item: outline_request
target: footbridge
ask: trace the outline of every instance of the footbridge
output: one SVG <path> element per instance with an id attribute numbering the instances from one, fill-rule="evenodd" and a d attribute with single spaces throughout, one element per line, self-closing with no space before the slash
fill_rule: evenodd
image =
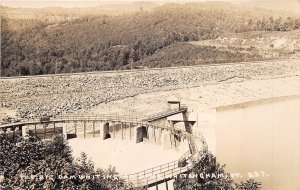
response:
<path id="1" fill-rule="evenodd" d="M 141 121 L 143 121 L 150 122 L 164 118 L 181 113 L 185 113 L 187 110 L 188 109 L 187 106 L 182 106 L 179 108 L 167 109 L 167 110 L 153 114 L 148 116 Z"/>
<path id="2" fill-rule="evenodd" d="M 15 139 L 19 134 L 25 138 L 29 135 L 34 135 L 42 139 L 47 139 L 52 138 L 53 135 L 61 134 L 65 139 L 76 138 L 99 138 L 103 140 L 110 138 L 133 140 L 136 144 L 144 141 L 162 146 L 165 149 L 177 149 L 185 143 L 189 144 L 185 154 L 183 155 L 177 160 L 167 163 L 135 173 L 124 176 L 119 176 L 134 187 L 141 187 L 147 189 L 154 186 L 158 189 L 158 184 L 165 183 L 168 187 L 168 181 L 173 179 L 180 174 L 188 173 L 193 167 L 194 163 L 198 161 L 207 150 L 207 145 L 204 138 L 201 133 L 189 132 L 169 126 L 157 125 L 147 122 L 135 117 L 111 115 L 61 115 L 46 121 L 39 119 L 23 121 L 19 122 L 0 125 L 0 131 L 2 137 Z"/>

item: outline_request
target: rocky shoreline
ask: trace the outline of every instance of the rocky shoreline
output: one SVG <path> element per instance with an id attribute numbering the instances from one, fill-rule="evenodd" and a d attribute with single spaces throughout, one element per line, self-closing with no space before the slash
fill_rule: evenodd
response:
<path id="1" fill-rule="evenodd" d="M 143 70 L 135 72 L 113 72 L 94 74 L 88 74 L 64 76 L 58 76 L 17 79 L 0 79 L 0 108 L 2 111 L 2 120 L 5 116 L 5 110 L 16 110 L 16 118 L 22 119 L 27 118 L 36 118 L 46 114 L 52 116 L 64 113 L 77 113 L 87 111 L 96 106 L 102 103 L 109 102 L 147 93 L 180 89 L 185 88 L 197 87 L 202 85 L 235 80 L 258 80 L 294 76 L 298 76 L 300 72 L 300 60 L 287 60 L 239 64 L 231 64 L 219 66 L 189 67 L 179 68 Z"/>

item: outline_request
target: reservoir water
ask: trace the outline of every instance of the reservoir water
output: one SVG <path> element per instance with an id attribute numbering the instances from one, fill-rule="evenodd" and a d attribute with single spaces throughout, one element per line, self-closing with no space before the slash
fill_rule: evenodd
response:
<path id="1" fill-rule="evenodd" d="M 226 165 L 226 171 L 236 174 L 234 180 L 243 180 L 254 179 L 263 183 L 263 189 L 282 190 L 300 190 L 300 95 L 297 96 L 283 97 L 268 99 L 220 107 L 216 109 L 216 155 L 219 162 Z"/>

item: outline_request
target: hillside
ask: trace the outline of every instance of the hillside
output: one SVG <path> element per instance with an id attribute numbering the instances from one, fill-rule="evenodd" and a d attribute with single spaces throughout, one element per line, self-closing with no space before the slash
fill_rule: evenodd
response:
<path id="1" fill-rule="evenodd" d="M 283 12 L 275 12 L 267 10 L 242 7 L 225 3 L 189 3 L 187 4 L 166 4 L 162 6 L 158 6 L 136 12 L 117 15 L 100 15 L 86 10 L 86 15 L 80 14 L 75 18 L 70 14 L 64 19 L 57 21 L 38 18 L 31 19 L 27 18 L 22 19 L 9 16 L 9 14 L 2 17 L 1 38 L 1 62 L 2 70 L 0 76 L 29 75 L 59 73 L 80 72 L 102 70 L 115 70 L 138 66 L 157 67 L 171 66 L 175 62 L 179 65 L 197 64 L 197 61 L 185 62 L 180 58 L 168 59 L 171 48 L 179 49 L 183 44 L 177 42 L 183 42 L 199 40 L 216 39 L 221 36 L 252 31 L 277 31 L 284 32 L 299 29 L 300 25 L 300 20 L 297 16 Z M 189 60 L 196 60 L 201 57 L 200 63 L 212 63 L 217 60 L 211 58 L 215 55 L 221 53 L 216 62 L 249 61 L 266 59 L 256 55 L 247 57 L 248 53 L 239 52 L 235 54 L 229 51 L 210 48 L 201 48 L 197 47 L 194 54 L 190 54 Z M 202 56 L 208 51 L 213 53 L 209 56 Z M 185 53 L 188 52 L 187 45 L 183 45 Z M 166 50 L 167 55 L 161 56 L 161 52 Z M 152 63 L 153 60 L 163 64 Z M 63 11 L 59 9 L 57 16 Z M 180 47 L 175 47 L 177 43 Z"/>
<path id="2" fill-rule="evenodd" d="M 51 6 L 47 6 L 47 2 L 35 2 L 35 6 L 39 4 L 44 6 L 38 8 L 26 7 L 26 5 L 32 2 L 24 2 L 20 3 L 19 1 L 14 3 L 21 5 L 25 6 L 21 8 L 17 5 L 13 7 L 2 6 L 1 8 L 3 12 L 2 14 L 11 18 L 18 19 L 34 19 L 52 21 L 65 20 L 71 18 L 77 18 L 82 16 L 113 15 L 118 15 L 138 12 L 150 10 L 158 5 L 154 4 L 156 3 L 147 2 L 125 3 L 127 2 L 121 3 L 122 2 L 117 3 L 101 2 L 96 3 L 88 2 L 78 2 L 80 6 L 76 6 L 76 2 L 69 3 L 61 2 L 64 4 L 75 5 L 71 7 L 59 7 L 59 5 L 55 6 L 56 7 Z"/>
<path id="3" fill-rule="evenodd" d="M 138 62 L 138 65 L 144 67 L 164 67 L 175 66 L 190 65 L 209 64 L 230 62 L 253 61 L 258 60 L 262 60 L 264 57 L 260 55 L 258 51 L 254 49 L 248 48 L 247 51 L 243 51 L 239 48 L 220 48 L 213 46 L 197 46 L 187 43 L 177 42 L 161 49 L 156 51 L 154 54 L 143 59 Z"/>

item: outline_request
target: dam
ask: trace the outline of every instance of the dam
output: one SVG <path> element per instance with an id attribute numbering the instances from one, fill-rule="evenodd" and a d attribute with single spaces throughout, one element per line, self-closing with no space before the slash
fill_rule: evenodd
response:
<path id="1" fill-rule="evenodd" d="M 157 189 L 159 185 L 164 184 L 168 189 L 169 182 L 173 180 L 175 176 L 189 172 L 197 161 L 207 150 L 206 142 L 201 133 L 194 133 L 185 129 L 175 128 L 174 123 L 184 123 L 189 124 L 188 115 L 186 115 L 187 107 L 182 107 L 178 106 L 175 108 L 169 109 L 147 118 L 146 121 L 153 117 L 156 122 L 152 123 L 143 121 L 139 119 L 127 116 L 111 115 L 61 115 L 54 118 L 46 117 L 34 120 L 23 121 L 1 125 L 0 128 L 4 138 L 10 138 L 14 142 L 20 135 L 27 139 L 29 135 L 36 136 L 44 140 L 50 139 L 57 134 L 61 135 L 70 142 L 72 148 L 76 151 L 76 147 L 84 145 L 81 151 L 85 151 L 88 146 L 89 150 L 100 151 L 102 155 L 99 157 L 102 159 L 109 154 L 116 151 L 124 152 L 120 154 L 112 154 L 113 158 L 109 159 L 106 158 L 107 163 L 101 166 L 104 167 L 111 164 L 111 159 L 116 163 L 121 162 L 120 166 L 125 166 L 129 163 L 138 170 L 132 173 L 122 172 L 121 176 L 127 183 L 136 187 L 149 188 L 153 187 Z M 151 162 L 145 163 L 144 156 L 152 157 Z M 147 154 L 141 155 L 147 149 L 155 151 Z M 166 125 L 169 121 L 173 125 Z M 120 145 L 125 145 L 120 150 Z M 100 147 L 97 145 L 104 145 L 105 147 Z M 131 151 L 134 149 L 141 152 Z M 126 158 L 121 157 L 127 154 Z M 78 144 L 73 139 L 77 139 Z M 88 152 L 90 157 L 92 152 Z M 118 155 L 118 159 L 114 156 Z M 160 146 L 160 151 L 157 150 Z M 157 156 L 158 154 L 164 157 Z"/>
<path id="2" fill-rule="evenodd" d="M 217 107 L 210 115 L 200 114 L 194 125 L 194 129 L 202 132 L 210 150 L 217 156 L 218 162 L 226 165 L 226 171 L 236 175 L 232 178 L 236 181 L 252 179 L 262 183 L 263 189 L 274 189 L 278 190 L 293 189 L 299 188 L 300 170 L 300 119 L 298 115 L 300 111 L 300 95 L 292 95 L 258 100 L 222 106 Z M 178 121 L 177 112 L 170 116 L 165 111 L 158 114 L 154 114 L 152 118 L 157 118 L 159 114 L 165 117 L 161 122 L 155 121 L 152 124 L 139 121 L 135 118 L 128 118 L 117 116 L 96 116 L 65 116 L 57 117 L 49 121 L 47 128 L 43 128 L 44 123 L 41 120 L 3 125 L 2 130 L 10 135 L 31 133 L 36 134 L 42 138 L 48 138 L 52 132 L 63 133 L 69 140 L 72 147 L 79 145 L 73 142 L 78 139 L 83 147 L 91 147 L 90 150 L 97 150 L 90 146 L 86 146 L 89 142 L 109 145 L 116 145 L 113 149 L 120 151 L 125 151 L 116 146 L 122 144 L 130 148 L 134 146 L 138 150 L 142 150 L 144 147 L 150 150 L 154 147 L 156 148 L 161 147 L 159 151 L 170 152 L 164 156 L 169 155 L 177 159 L 181 157 L 172 150 L 179 150 L 180 155 L 191 146 L 192 142 L 188 137 L 186 133 L 179 134 L 172 126 L 164 127 L 169 120 Z M 135 182 L 137 179 L 142 180 L 143 173 L 147 172 L 151 173 L 151 165 L 144 165 L 143 171 L 137 172 L 139 177 L 129 175 Z M 177 168 L 185 170 L 186 168 L 177 167 L 178 161 L 166 163 L 168 167 L 165 172 L 175 171 Z M 157 159 L 165 163 L 169 160 L 158 156 Z M 209 127 L 204 125 L 206 124 L 200 120 L 206 120 L 209 119 Z M 143 165 L 136 155 L 137 165 Z M 206 128 L 210 128 L 209 137 L 206 133 Z M 108 150 L 103 150 L 104 154 L 110 154 Z M 176 121 L 171 123 L 178 128 Z M 118 153 L 114 155 L 120 156 L 125 154 Z M 170 190 L 172 185 L 167 181 Z M 194 135 L 194 139 L 202 139 Z M 121 170 L 125 171 L 129 168 L 125 167 Z M 181 132 L 186 131 L 182 127 Z M 201 143 L 198 143 L 198 147 L 201 147 Z M 151 155 L 145 154 L 146 158 Z M 182 109 L 183 113 L 187 110 Z M 109 163 L 100 163 L 106 165 Z M 76 154 L 79 154 L 78 149 Z"/>

